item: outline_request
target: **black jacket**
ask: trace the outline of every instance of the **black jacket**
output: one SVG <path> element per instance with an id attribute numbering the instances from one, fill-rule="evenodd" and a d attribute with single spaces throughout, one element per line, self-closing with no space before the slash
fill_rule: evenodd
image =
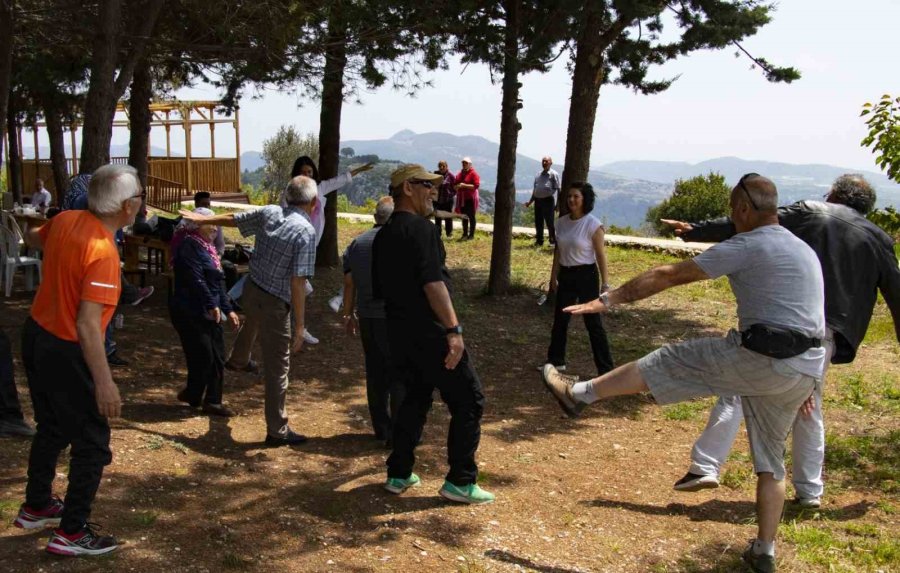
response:
<path id="1" fill-rule="evenodd" d="M 803 201 L 777 209 L 780 224 L 805 242 L 814 250 L 822 265 L 825 290 L 825 321 L 835 334 L 835 351 L 831 362 L 836 364 L 853 362 L 858 347 L 864 337 L 880 290 L 892 314 L 897 337 L 900 342 L 900 269 L 891 238 L 882 230 L 853 209 L 843 205 L 816 201 Z M 733 224 L 727 217 L 694 224 L 691 231 L 681 236 L 687 241 L 716 242 L 725 240 L 737 233 Z"/>

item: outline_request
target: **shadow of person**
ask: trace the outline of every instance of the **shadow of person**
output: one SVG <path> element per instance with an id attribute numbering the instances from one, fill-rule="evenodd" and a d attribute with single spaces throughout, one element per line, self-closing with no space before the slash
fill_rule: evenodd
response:
<path id="1" fill-rule="evenodd" d="M 485 552 L 484 556 L 494 560 L 518 566 L 530 571 L 536 571 L 540 573 L 579 573 L 582 569 L 572 569 L 550 565 L 541 565 L 526 557 L 520 557 L 510 552 L 502 550 L 493 549 Z"/>
<path id="2" fill-rule="evenodd" d="M 134 422 L 143 423 L 176 422 L 191 418 L 197 415 L 196 411 L 183 404 L 173 400 L 171 403 L 149 402 L 127 402 L 123 405 L 122 412 L 122 419 Z"/>
<path id="3" fill-rule="evenodd" d="M 664 516 L 682 515 L 687 517 L 692 521 L 712 521 L 726 523 L 744 522 L 755 517 L 755 504 L 751 501 L 742 501 L 710 500 L 697 504 L 670 503 L 665 506 L 644 504 L 599 498 L 594 500 L 582 501 L 583 505 L 592 507 L 616 509 L 642 513 L 647 515 Z"/>

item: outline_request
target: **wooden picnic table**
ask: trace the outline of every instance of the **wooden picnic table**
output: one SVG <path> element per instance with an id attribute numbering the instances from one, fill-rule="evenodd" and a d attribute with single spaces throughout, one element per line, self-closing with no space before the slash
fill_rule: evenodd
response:
<path id="1" fill-rule="evenodd" d="M 150 235 L 142 235 L 124 234 L 124 241 L 123 249 L 124 261 L 124 270 L 127 272 L 135 272 L 140 270 L 140 248 L 143 247 L 148 250 L 148 271 L 154 253 L 156 253 L 157 272 L 166 272 L 168 268 L 169 258 L 169 243 L 156 236 Z"/>
<path id="2" fill-rule="evenodd" d="M 24 233 L 29 227 L 39 227 L 45 224 L 49 220 L 45 216 L 37 213 L 31 214 L 17 213 L 11 210 L 10 213 L 19 225 Z"/>

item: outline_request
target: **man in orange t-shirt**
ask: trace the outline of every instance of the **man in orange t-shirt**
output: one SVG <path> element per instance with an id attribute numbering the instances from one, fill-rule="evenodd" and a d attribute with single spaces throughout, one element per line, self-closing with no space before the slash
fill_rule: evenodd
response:
<path id="1" fill-rule="evenodd" d="M 92 503 L 100 484 L 104 466 L 111 462 L 109 419 L 120 416 L 121 400 L 109 368 L 104 347 L 104 332 L 118 304 L 120 285 L 120 262 L 113 235 L 119 228 L 133 223 L 143 195 L 136 171 L 130 166 L 107 165 L 94 172 L 88 192 L 89 211 L 64 211 L 38 229 L 29 230 L 26 239 L 30 246 L 44 250 L 43 279 L 22 332 L 22 353 L 37 425 L 30 453 L 26 497 L 14 525 L 28 529 L 55 526 L 46 551 L 61 555 L 100 555 L 118 548 L 115 538 L 97 535 L 88 524 Z M 51 494 L 58 456 L 67 446 L 72 446 L 67 489 L 64 503 Z"/>

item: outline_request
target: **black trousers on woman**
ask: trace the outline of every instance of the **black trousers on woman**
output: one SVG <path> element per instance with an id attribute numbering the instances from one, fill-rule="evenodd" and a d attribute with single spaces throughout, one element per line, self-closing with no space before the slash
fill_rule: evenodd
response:
<path id="1" fill-rule="evenodd" d="M 551 335 L 551 341 L 548 351 L 548 361 L 556 366 L 566 365 L 567 331 L 571 317 L 568 313 L 563 312 L 563 308 L 576 304 L 589 302 L 599 297 L 599 271 L 595 264 L 559 268 L 554 320 Z M 589 336 L 594 361 L 599 375 L 613 370 L 614 364 L 600 314 L 583 314 L 583 320 Z"/>
<path id="2" fill-rule="evenodd" d="M 474 201 L 469 200 L 460 208 L 460 212 L 468 217 L 468 219 L 462 219 L 463 237 L 474 237 L 476 226 L 476 213 Z"/>
<path id="3" fill-rule="evenodd" d="M 447 237 L 452 236 L 453 228 L 453 218 L 442 219 L 435 216 L 435 223 L 440 233 L 440 231 L 443 223 L 445 228 Z M 440 209 L 451 213 L 453 209 L 453 198 L 444 202 L 434 201 L 433 205 L 436 210 Z"/>
<path id="4" fill-rule="evenodd" d="M 182 309 L 170 304 L 169 308 L 171 320 L 180 338 L 188 366 L 187 394 L 188 402 L 193 406 L 199 406 L 201 402 L 211 404 L 221 404 L 223 392 L 225 353 L 223 330 L 221 325 L 205 318 L 195 316 Z"/>

